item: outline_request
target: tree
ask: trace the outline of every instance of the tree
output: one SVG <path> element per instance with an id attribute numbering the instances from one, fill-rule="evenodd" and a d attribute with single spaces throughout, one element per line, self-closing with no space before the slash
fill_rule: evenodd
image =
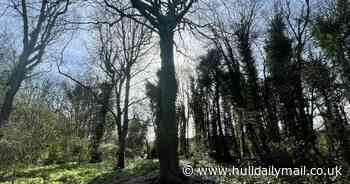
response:
<path id="1" fill-rule="evenodd" d="M 317 95 L 316 97 L 320 103 L 315 103 L 320 113 L 323 118 L 326 131 L 326 135 L 328 139 L 328 143 L 329 149 L 331 153 L 337 152 L 339 151 L 343 159 L 348 163 L 350 163 L 349 153 L 350 149 L 349 141 L 349 137 L 346 132 L 348 123 L 347 117 L 342 114 L 341 100 L 342 102 L 344 99 L 344 95 L 337 94 L 338 86 L 336 82 L 336 78 L 337 74 L 334 74 L 323 60 L 322 58 L 318 58 L 314 56 L 310 56 L 310 60 L 307 66 L 305 66 L 304 73 L 307 84 L 314 88 Z"/>
<path id="2" fill-rule="evenodd" d="M 74 85 L 73 87 L 69 87 L 67 83 L 63 83 L 62 88 L 64 89 L 65 95 L 69 104 L 70 108 L 70 113 L 71 117 L 70 118 L 75 122 L 75 126 L 74 135 L 77 137 L 84 138 L 88 137 L 90 132 L 92 128 L 91 129 L 92 120 L 94 116 L 94 107 L 99 104 L 96 104 L 89 91 L 79 85 Z"/>
<path id="3" fill-rule="evenodd" d="M 271 121 L 273 127 L 272 129 L 276 131 L 270 133 L 274 134 L 278 134 L 278 127 L 276 120 L 279 120 L 271 113 L 275 112 L 281 119 L 285 129 L 287 136 L 294 136 L 295 134 L 290 131 L 295 131 L 295 126 L 296 122 L 294 122 L 295 119 L 293 114 L 294 110 L 294 106 L 291 105 L 292 101 L 290 91 L 291 87 L 289 81 L 294 79 L 289 75 L 292 71 L 292 64 L 291 60 L 292 54 L 292 41 L 288 38 L 287 33 L 286 26 L 283 19 L 283 14 L 276 12 L 271 21 L 269 26 L 268 35 L 266 41 L 265 49 L 266 53 L 267 71 L 269 75 L 265 82 L 268 86 L 269 92 L 265 91 L 268 95 L 266 105 L 268 105 L 269 120 Z M 273 99 L 275 93 L 277 98 L 281 100 L 280 102 L 275 102 L 275 104 L 270 104 Z M 285 109 L 279 114 L 275 109 L 274 111 L 272 106 L 277 106 L 277 108 L 281 108 Z M 285 104 L 283 105 L 277 105 L 278 104 Z"/>
<path id="4" fill-rule="evenodd" d="M 231 133 L 225 124 L 225 118 L 221 115 L 224 114 L 223 101 L 225 97 L 224 89 L 225 89 L 224 85 L 226 84 L 225 71 L 222 56 L 220 51 L 216 49 L 213 49 L 208 51 L 206 55 L 202 57 L 197 69 L 198 71 L 198 88 L 203 90 L 202 94 L 205 100 L 205 107 L 201 110 L 197 109 L 204 105 L 197 107 L 193 107 L 198 114 L 195 114 L 196 119 L 201 119 L 201 112 L 207 114 L 206 118 L 204 118 L 204 121 L 198 121 L 195 123 L 199 123 L 198 127 L 206 128 L 198 131 L 208 135 L 209 148 L 212 150 L 211 156 L 217 161 L 223 163 L 232 162 L 232 155 L 230 154 L 229 145 L 227 139 L 232 137 L 227 136 Z M 198 92 L 196 93 L 201 93 L 197 88 Z M 199 103 L 194 101 L 193 101 L 193 103 Z M 199 100 L 198 98 L 193 100 Z M 206 125 L 199 125 L 204 124 Z"/>
<path id="5" fill-rule="evenodd" d="M 256 67 L 256 63 L 251 46 L 253 37 L 253 26 L 255 14 L 256 5 L 253 5 L 247 15 L 243 15 L 240 17 L 240 21 L 237 26 L 237 30 L 235 32 L 236 37 L 236 41 L 238 45 L 238 52 L 241 59 L 240 60 L 243 65 L 243 72 L 247 74 L 246 81 L 246 93 L 245 97 L 246 120 L 247 133 L 252 144 L 253 148 L 253 152 L 260 154 L 269 152 L 269 149 L 266 140 L 265 132 L 263 124 L 259 122 L 261 122 L 261 118 L 260 105 L 261 107 L 259 88 L 258 73 Z"/>
<path id="6" fill-rule="evenodd" d="M 350 2 L 347 0 L 337 0 L 325 7 L 327 11 L 320 13 L 316 19 L 316 23 L 313 26 L 313 36 L 316 40 L 319 47 L 322 49 L 328 60 L 325 63 L 322 59 L 314 58 L 316 57 L 311 58 L 312 62 L 307 69 L 307 71 L 315 70 L 313 72 L 306 73 L 308 81 L 316 90 L 319 95 L 326 106 L 325 110 L 321 109 L 321 113 L 324 118 L 326 128 L 329 141 L 329 146 L 334 153 L 335 145 L 339 145 L 339 149 L 343 158 L 348 163 L 350 162 L 349 153 L 349 136 L 346 135 L 346 131 L 348 123 L 347 115 L 343 114 L 345 108 L 338 104 L 345 100 L 349 101 L 349 84 L 350 78 L 349 74 L 350 68 L 349 61 L 349 53 L 347 48 L 349 48 L 349 18 L 350 12 L 348 9 L 350 6 Z M 337 91 L 342 91 L 341 95 L 337 94 Z"/>
<path id="7" fill-rule="evenodd" d="M 216 6 L 210 4 L 210 8 L 209 22 L 211 22 L 209 29 L 211 36 L 206 36 L 215 46 L 220 52 L 223 58 L 224 66 L 227 70 L 224 88 L 225 98 L 229 100 L 231 104 L 225 104 L 226 116 L 226 120 L 232 118 L 239 127 L 240 137 L 241 154 L 237 151 L 237 157 L 241 156 L 245 157 L 251 155 L 249 153 L 261 155 L 269 150 L 266 139 L 264 123 L 262 123 L 262 101 L 260 101 L 260 81 L 258 77 L 257 64 L 254 57 L 255 53 L 252 46 L 257 36 L 255 29 L 255 20 L 259 5 L 258 1 L 253 0 L 251 1 L 238 2 L 238 8 L 234 3 L 230 3 Z M 235 117 L 228 116 L 231 110 L 233 107 Z M 251 150 L 248 149 L 248 140 L 252 143 Z M 239 10 L 238 14 L 231 10 Z M 239 146 L 237 142 L 236 147 Z"/>
<path id="8" fill-rule="evenodd" d="M 177 150 L 178 146 L 177 136 L 176 109 L 175 105 L 177 90 L 177 84 L 175 75 L 174 56 L 174 33 L 179 24 L 190 9 L 195 0 L 188 0 L 184 1 L 180 0 L 170 1 L 164 1 L 154 0 L 150 1 L 140 0 L 131 0 L 132 6 L 140 12 L 140 14 L 148 20 L 150 29 L 158 33 L 160 40 L 161 63 L 160 86 L 161 105 L 160 112 L 159 141 L 158 147 L 160 163 L 160 183 L 182 183 L 181 178 L 181 174 L 179 172 L 179 162 Z M 112 5 L 109 0 L 104 0 L 105 4 L 109 7 L 115 10 L 123 16 L 133 17 L 132 15 L 128 15 L 118 8 Z"/>
<path id="9" fill-rule="evenodd" d="M 113 84 L 106 82 L 100 84 L 100 88 L 99 86 L 100 91 L 98 94 L 98 98 L 99 102 L 98 107 L 95 113 L 95 117 L 94 128 L 91 147 L 91 158 L 90 162 L 93 163 L 100 162 L 102 161 L 101 154 L 99 150 L 99 147 L 103 136 L 106 123 L 106 118 L 107 114 L 111 108 L 111 99 L 113 87 L 114 87 Z"/>
<path id="10" fill-rule="evenodd" d="M 151 83 L 153 82 L 148 81 L 146 82 L 145 87 L 146 91 L 146 95 L 149 99 L 150 103 L 149 102 L 151 113 L 151 118 L 155 134 L 155 141 L 154 145 L 155 145 L 152 149 L 150 155 L 150 157 L 158 157 L 158 152 L 157 150 L 159 138 L 159 134 L 160 114 L 160 96 L 159 79 L 156 84 Z M 157 75 L 158 80 L 159 78 L 160 72 L 158 70 Z"/>
<path id="11" fill-rule="evenodd" d="M 350 2 L 347 0 L 337 0 L 327 5 L 329 6 L 324 7 L 327 11 L 318 14 L 316 19 L 316 23 L 313 27 L 313 35 L 316 39 L 320 47 L 328 54 L 329 58 L 334 65 L 339 65 L 339 67 L 334 67 L 335 70 L 339 71 L 339 75 L 344 84 L 345 95 L 346 95 L 348 102 L 350 99 L 350 94 L 349 90 L 350 82 L 350 77 L 349 52 L 347 51 L 350 44 L 349 41 L 349 21 L 350 10 L 349 12 Z"/>
<path id="12" fill-rule="evenodd" d="M 186 113 L 186 109 L 183 101 L 179 103 L 179 104 L 177 107 L 177 116 L 176 114 L 177 119 L 177 123 L 179 128 L 179 146 L 180 154 L 186 156 L 187 159 L 189 155 L 189 139 L 187 134 L 189 130 L 188 123 L 188 118 Z"/>
<path id="13" fill-rule="evenodd" d="M 14 50 L 11 45 L 11 40 L 12 38 L 8 33 L 4 32 L 2 33 L 0 33 L 0 41 L 1 45 L 0 48 L 0 104 L 3 104 L 4 96 L 6 87 L 6 83 L 12 66 L 12 62 L 14 59 Z"/>
<path id="14" fill-rule="evenodd" d="M 48 46 L 61 35 L 65 27 L 63 20 L 63 15 L 68 11 L 68 7 L 72 3 L 68 0 L 61 0 L 53 2 L 47 0 L 43 0 L 39 2 L 35 2 L 24 0 L 11 0 L 11 6 L 19 15 L 21 19 L 23 28 L 22 33 L 23 39 L 22 48 L 13 68 L 6 82 L 6 91 L 4 97 L 4 101 L 0 107 L 0 127 L 4 126 L 9 119 L 12 110 L 14 98 L 24 80 L 29 77 L 35 67 L 42 62 L 45 51 Z"/>
<path id="15" fill-rule="evenodd" d="M 92 138 L 91 152 L 92 162 L 97 162 L 101 161 L 100 155 L 98 149 L 101 140 L 104 133 L 106 115 L 109 113 L 113 116 L 117 129 L 119 148 L 117 155 L 117 159 L 116 168 L 125 168 L 125 160 L 126 138 L 128 133 L 129 115 L 129 107 L 143 100 L 144 99 L 137 99 L 132 101 L 130 98 L 131 83 L 133 78 L 144 71 L 149 66 L 147 64 L 143 66 L 139 63 L 147 53 L 151 47 L 151 39 L 152 35 L 150 31 L 142 22 L 142 18 L 135 20 L 122 17 L 112 24 L 103 23 L 110 20 L 109 13 L 104 11 L 105 14 L 101 14 L 97 19 L 97 25 L 93 24 L 95 36 L 94 48 L 93 65 L 99 69 L 103 75 L 101 84 L 97 88 L 97 90 L 85 85 L 59 69 L 60 73 L 84 88 L 90 93 L 100 108 L 97 112 L 96 116 L 94 136 Z M 116 98 L 112 103 L 112 97 Z"/>
<path id="16" fill-rule="evenodd" d="M 147 121 L 145 122 L 141 120 L 135 115 L 132 119 L 129 120 L 130 127 L 129 128 L 128 135 L 126 139 L 127 148 L 128 150 L 127 151 L 130 156 L 129 157 L 135 158 L 135 157 L 143 155 L 144 147 L 146 139 L 147 133 Z"/>
<path id="17" fill-rule="evenodd" d="M 111 82 L 107 80 L 101 81 L 96 82 L 95 86 L 87 84 L 76 79 L 70 75 L 62 71 L 61 67 L 60 67 L 64 60 L 63 56 L 64 50 L 62 50 L 61 55 L 60 61 L 57 65 L 58 72 L 60 74 L 76 83 L 79 86 L 84 89 L 84 91 L 93 97 L 93 101 L 95 101 L 98 107 L 94 113 L 94 123 L 92 127 L 92 135 L 90 141 L 91 141 L 90 148 L 90 155 L 91 157 L 90 162 L 93 163 L 102 162 L 101 153 L 99 150 L 99 147 L 104 134 L 104 132 L 106 121 L 106 117 L 108 113 L 111 113 L 114 118 L 117 119 L 117 115 L 114 112 L 111 106 L 111 100 L 113 88 L 115 87 L 115 83 L 111 83 Z M 110 67 L 110 65 L 102 59 L 102 61 L 106 66 L 104 67 Z M 100 66 L 103 67 L 103 64 Z"/>
<path id="18" fill-rule="evenodd" d="M 294 142 L 297 150 L 295 152 L 296 156 L 297 164 L 304 165 L 309 161 L 315 157 L 312 156 L 312 152 L 317 153 L 318 151 L 315 145 L 316 138 L 314 129 L 313 128 L 313 120 L 306 110 L 308 108 L 307 105 L 303 88 L 303 79 L 302 72 L 303 66 L 306 62 L 304 55 L 305 48 L 307 44 L 309 36 L 309 29 L 311 21 L 311 6 L 309 0 L 303 0 L 301 8 L 293 15 L 289 0 L 287 3 L 285 14 L 285 19 L 287 23 L 289 32 L 291 33 L 292 43 L 292 58 L 291 75 L 290 73 L 291 80 L 289 80 L 289 93 L 293 95 L 289 97 L 290 106 L 294 107 L 293 111 L 295 119 L 296 124 L 294 130 L 294 136 L 296 140 Z"/>
<path id="19" fill-rule="evenodd" d="M 143 99 L 138 99 L 134 101 L 131 101 L 130 96 L 131 85 L 132 79 L 143 71 L 149 65 L 141 66 L 141 60 L 144 58 L 151 47 L 151 39 L 152 35 L 149 29 L 144 24 L 128 18 L 122 17 L 113 25 L 109 25 L 103 24 L 99 25 L 97 32 L 98 42 L 98 52 L 97 54 L 101 62 L 102 70 L 106 74 L 107 78 L 114 87 L 115 96 L 116 116 L 115 120 L 117 128 L 119 148 L 117 156 L 117 161 L 116 168 L 125 168 L 125 160 L 126 140 L 128 132 L 129 116 L 129 110 L 130 106 Z M 141 22 L 145 21 L 142 19 L 136 19 Z M 103 19 L 109 19 L 109 17 L 103 17 Z"/>

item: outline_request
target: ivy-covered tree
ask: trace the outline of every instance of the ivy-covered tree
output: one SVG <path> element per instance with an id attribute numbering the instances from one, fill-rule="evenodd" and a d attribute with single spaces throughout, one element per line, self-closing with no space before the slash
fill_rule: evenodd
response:
<path id="1" fill-rule="evenodd" d="M 276 104 L 271 104 L 268 109 L 269 117 L 276 118 L 282 120 L 284 131 L 283 133 L 287 136 L 294 136 L 296 130 L 295 113 L 295 105 L 291 96 L 291 92 L 292 86 L 290 86 L 290 81 L 293 79 L 291 74 L 293 71 L 291 58 L 292 56 L 292 41 L 288 38 L 287 33 L 286 27 L 282 13 L 276 13 L 270 23 L 265 48 L 266 53 L 267 71 L 269 75 L 265 82 L 270 90 L 269 92 L 268 103 L 275 98 L 280 99 Z M 278 127 L 276 120 L 268 123 L 273 123 L 273 128 L 276 132 L 272 133 L 278 133 Z M 272 105 L 277 105 L 279 110 L 281 108 L 283 109 L 278 112 L 272 109 Z M 273 117 L 275 115 L 269 113 L 277 113 L 278 117 Z M 273 120 L 272 118 L 268 120 Z"/>

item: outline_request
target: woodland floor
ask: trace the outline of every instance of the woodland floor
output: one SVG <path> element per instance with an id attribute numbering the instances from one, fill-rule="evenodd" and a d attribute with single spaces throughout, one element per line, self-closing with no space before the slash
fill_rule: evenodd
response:
<path id="1" fill-rule="evenodd" d="M 0 173 L 0 184 L 153 184 L 157 181 L 159 174 L 158 164 L 157 161 L 147 160 L 137 160 L 129 163 L 127 168 L 119 171 L 113 170 L 113 162 L 104 162 L 96 164 L 82 163 L 81 164 L 75 163 L 59 164 L 44 166 L 34 166 L 18 170 L 15 177 L 8 173 Z M 335 183 L 339 184 L 344 183 L 350 183 L 348 178 L 344 177 L 333 181 L 323 182 L 312 179 L 303 179 L 303 181 L 297 178 L 255 177 L 245 176 L 240 177 L 236 177 L 224 178 L 225 177 L 217 178 L 210 178 L 206 180 L 195 178 L 193 184 L 207 184 L 211 183 L 224 184 L 269 184 L 300 183 L 311 184 L 316 183 Z"/>
<path id="2" fill-rule="evenodd" d="M 149 160 L 143 161 L 139 160 L 128 164 L 128 167 L 121 171 L 113 170 L 113 162 L 104 162 L 96 164 L 84 163 L 79 164 L 77 163 L 57 164 L 44 166 L 33 166 L 26 168 L 16 170 L 16 176 L 13 177 L 12 173 L 0 173 L 0 184 L 73 184 L 121 184 L 128 183 L 139 180 L 145 181 L 146 177 L 156 177 L 158 174 L 158 165 L 155 161 Z"/>

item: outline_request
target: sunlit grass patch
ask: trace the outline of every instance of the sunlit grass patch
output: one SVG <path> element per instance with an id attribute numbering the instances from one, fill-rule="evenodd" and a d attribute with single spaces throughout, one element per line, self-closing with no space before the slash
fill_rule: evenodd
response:
<path id="1" fill-rule="evenodd" d="M 152 160 L 137 160 L 133 161 L 129 161 L 126 168 L 121 170 L 115 170 L 113 162 L 104 162 L 96 164 L 84 163 L 80 164 L 76 163 L 58 164 L 39 166 L 31 166 L 24 169 L 18 169 L 14 178 L 12 177 L 12 173 L 3 173 L 0 177 L 0 184 L 12 184 L 12 179 L 15 184 L 96 184 L 105 184 L 113 182 L 124 179 L 128 180 L 127 179 L 131 177 L 144 175 L 148 173 L 159 169 L 159 165 L 158 161 Z"/>
<path id="2" fill-rule="evenodd" d="M 118 170 L 113 170 L 105 174 L 101 175 L 90 182 L 88 183 L 91 184 L 116 184 L 123 181 L 126 181 L 132 178 L 145 175 L 152 172 L 160 170 L 159 169 L 159 162 L 156 160 L 136 160 L 128 162 L 126 168 Z"/>
<path id="3" fill-rule="evenodd" d="M 94 164 L 85 163 L 83 164 L 71 163 L 59 165 L 37 166 L 28 167 L 28 168 L 17 171 L 14 181 L 15 184 L 32 184 L 30 183 L 37 184 L 82 184 L 87 183 L 98 176 L 106 173 L 111 171 L 113 167 L 112 163 L 108 162 L 102 162 L 104 163 Z M 7 184 L 11 183 L 13 179 L 11 175 L 8 173 L 0 179 L 0 184 Z"/>

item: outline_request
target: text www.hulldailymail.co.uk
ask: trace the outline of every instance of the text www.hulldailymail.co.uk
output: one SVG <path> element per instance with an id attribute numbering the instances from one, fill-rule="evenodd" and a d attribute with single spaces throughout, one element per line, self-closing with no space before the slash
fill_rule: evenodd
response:
<path id="1" fill-rule="evenodd" d="M 189 165 L 183 166 L 183 174 L 187 176 L 236 176 L 234 175 L 241 176 L 276 176 L 274 177 L 283 176 L 338 176 L 342 176 L 341 172 L 342 168 L 337 166 L 333 168 L 312 168 L 308 169 L 304 166 L 305 167 L 293 168 L 277 168 L 273 166 L 266 167 L 262 167 L 258 166 L 259 167 L 252 166 L 239 168 L 234 166 L 230 168 L 228 167 L 202 167 L 194 168 Z"/>

